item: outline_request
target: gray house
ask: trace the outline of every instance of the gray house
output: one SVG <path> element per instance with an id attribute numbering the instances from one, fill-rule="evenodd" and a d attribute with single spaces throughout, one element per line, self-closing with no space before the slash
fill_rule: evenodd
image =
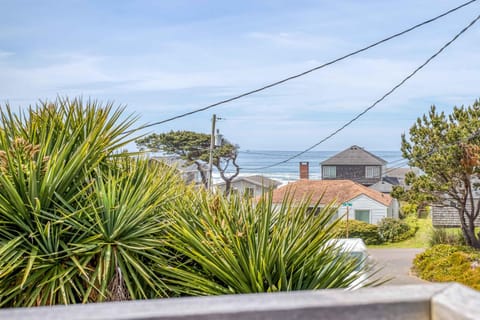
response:
<path id="1" fill-rule="evenodd" d="M 282 184 L 281 182 L 276 180 L 272 179 L 259 175 L 254 175 L 250 176 L 241 176 L 234 179 L 231 184 L 231 191 L 241 194 L 246 194 L 251 197 L 256 197 L 262 195 L 263 192 L 267 192 L 275 189 Z M 215 185 L 217 189 L 223 192 L 225 191 L 225 182 L 222 182 Z"/>
<path id="2" fill-rule="evenodd" d="M 434 227 L 452 228 L 456 228 L 461 227 L 461 224 L 458 211 L 456 204 L 452 199 L 446 196 L 441 200 L 432 204 L 431 209 L 432 223 Z M 480 191 L 476 189 L 473 193 L 474 198 L 473 199 L 474 203 L 475 203 L 477 207 L 480 200 Z M 476 227 L 480 227 L 480 216 L 473 222 Z M 467 210 L 471 210 L 472 206 L 470 201 L 467 201 L 466 206 Z"/>
<path id="3" fill-rule="evenodd" d="M 381 181 L 387 162 L 381 158 L 369 152 L 358 146 L 354 145 L 322 162 L 321 163 L 322 180 L 352 180 L 365 186 L 369 186 Z"/>
<path id="4" fill-rule="evenodd" d="M 177 156 L 160 156 L 158 157 L 154 157 L 150 158 L 150 161 L 155 161 L 163 163 L 168 166 L 176 168 L 177 171 L 183 180 L 188 184 L 198 184 L 198 185 L 202 184 L 202 180 L 201 175 L 195 164 L 188 164 L 186 160 L 184 160 Z M 202 170 L 206 175 L 208 172 L 208 166 L 202 163 Z"/>

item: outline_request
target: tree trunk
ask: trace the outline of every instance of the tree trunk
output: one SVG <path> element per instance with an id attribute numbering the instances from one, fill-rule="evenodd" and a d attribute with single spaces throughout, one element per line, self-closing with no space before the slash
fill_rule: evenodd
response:
<path id="1" fill-rule="evenodd" d="M 474 216 L 473 216 L 468 213 L 466 208 L 459 208 L 458 212 L 461 224 L 461 229 L 467 245 L 471 246 L 477 249 L 480 249 L 480 239 L 476 237 L 475 230 L 475 220 Z"/>
<path id="2" fill-rule="evenodd" d="M 237 177 L 240 171 L 240 167 L 236 164 L 236 159 L 237 158 L 233 159 L 232 163 L 235 167 L 235 172 L 232 176 L 228 177 L 225 176 L 225 170 L 216 165 L 216 166 L 219 171 L 221 177 L 225 182 L 225 195 L 228 195 L 230 192 L 231 187 L 231 183 L 235 177 Z"/>
<path id="3" fill-rule="evenodd" d="M 205 173 L 205 172 L 202 167 L 202 163 L 197 161 L 194 161 L 195 165 L 196 165 L 197 169 L 199 172 L 201 177 L 202 183 L 206 189 L 208 186 L 208 179 Z"/>

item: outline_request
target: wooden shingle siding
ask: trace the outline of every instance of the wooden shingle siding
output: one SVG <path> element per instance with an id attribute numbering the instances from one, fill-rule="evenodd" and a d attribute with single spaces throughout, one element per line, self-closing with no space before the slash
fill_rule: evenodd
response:
<path id="1" fill-rule="evenodd" d="M 432 223 L 434 227 L 440 227 L 453 228 L 460 227 L 461 225 L 459 216 L 458 211 L 455 207 L 449 206 L 437 205 L 433 204 L 431 208 L 432 219 Z M 475 226 L 480 227 L 480 217 L 475 220 Z M 467 204 L 467 208 L 471 208 L 469 204 Z"/>

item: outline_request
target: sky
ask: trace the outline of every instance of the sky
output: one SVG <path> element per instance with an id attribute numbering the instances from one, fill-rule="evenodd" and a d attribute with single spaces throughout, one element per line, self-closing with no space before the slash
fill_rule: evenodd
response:
<path id="1" fill-rule="evenodd" d="M 0 104 L 3 108 L 7 103 L 15 109 L 25 108 L 42 100 L 53 100 L 57 97 L 83 97 L 125 106 L 125 115 L 138 115 L 137 126 L 166 119 L 219 101 L 309 69 L 386 37 L 462 4 L 465 0 L 407 0 L 401 1 L 367 0 L 310 1 L 252 0 L 233 1 L 181 0 L 172 1 L 70 0 L 61 1 L 37 0 L 0 0 L 3 15 L 0 21 Z M 141 134 L 168 132 L 172 130 L 188 130 L 210 133 L 213 113 L 222 118 L 216 125 L 227 140 L 240 145 L 241 150 L 303 150 L 318 142 L 377 100 L 428 58 L 480 13 L 479 1 L 444 18 L 361 54 L 263 92 L 187 117 L 144 130 Z M 370 150 L 399 150 L 402 135 L 434 104 L 449 113 L 455 105 L 470 105 L 480 97 L 478 81 L 480 74 L 480 21 L 401 88 L 349 127 L 314 150 L 342 150 L 354 144 Z"/>

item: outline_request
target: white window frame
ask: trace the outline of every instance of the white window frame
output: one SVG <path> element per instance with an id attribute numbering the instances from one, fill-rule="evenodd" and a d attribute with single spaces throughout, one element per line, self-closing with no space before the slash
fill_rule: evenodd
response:
<path id="1" fill-rule="evenodd" d="M 368 178 L 380 178 L 380 173 L 381 171 L 379 166 L 366 166 L 365 169 L 365 177 Z"/>
<path id="2" fill-rule="evenodd" d="M 368 219 L 367 223 L 371 224 L 371 210 L 369 209 L 355 209 L 354 212 L 354 219 L 357 220 L 357 216 L 357 211 L 368 212 Z M 358 220 L 359 221 L 364 221 L 362 220 Z"/>
<path id="3" fill-rule="evenodd" d="M 336 172 L 336 166 L 323 166 L 322 169 L 322 177 L 325 178 L 335 178 L 337 177 Z"/>

